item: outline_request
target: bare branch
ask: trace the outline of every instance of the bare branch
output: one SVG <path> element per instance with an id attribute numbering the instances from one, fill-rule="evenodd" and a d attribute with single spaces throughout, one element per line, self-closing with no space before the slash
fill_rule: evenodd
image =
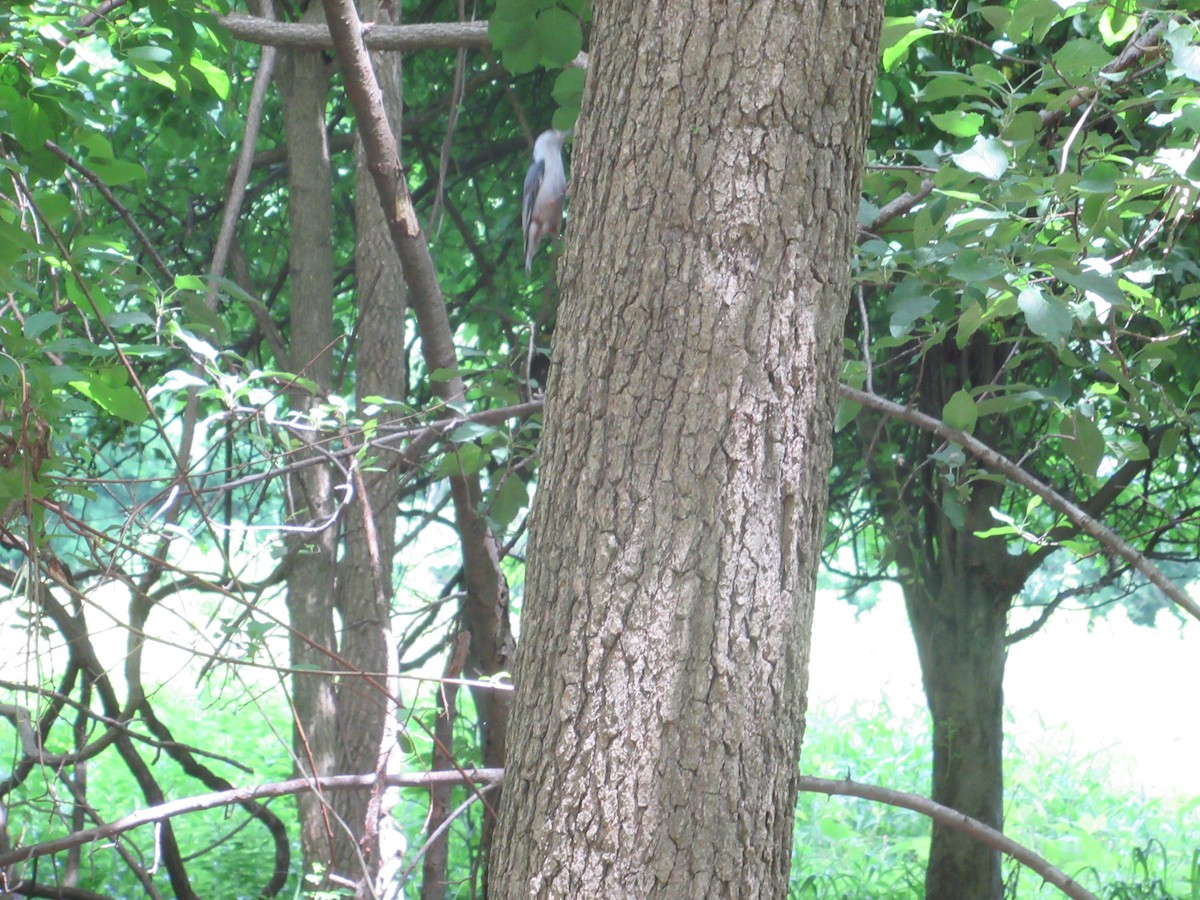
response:
<path id="1" fill-rule="evenodd" d="M 906 192 L 889 202 L 881 208 L 874 221 L 864 226 L 859 226 L 858 233 L 858 238 L 860 242 L 870 237 L 882 227 L 892 220 L 910 211 L 919 203 L 928 197 L 932 192 L 935 186 L 934 181 L 927 178 L 922 180 L 916 193 Z"/>
<path id="2" fill-rule="evenodd" d="M 491 46 L 488 20 L 469 22 L 392 25 L 362 23 L 362 39 L 367 51 L 404 51 L 466 49 L 485 49 Z M 334 40 L 327 26 L 307 23 L 282 23 L 254 16 L 233 13 L 218 17 L 218 23 L 227 29 L 234 38 L 250 43 L 280 47 L 330 49 L 334 47 Z M 566 66 L 587 69 L 588 53 L 581 52 Z"/>
<path id="3" fill-rule="evenodd" d="M 487 21 L 435 23 L 403 25 L 373 25 L 363 22 L 362 35 L 365 46 L 370 50 L 391 50 L 408 51 L 438 49 L 483 48 L 491 46 Z M 284 23 L 242 14 L 228 14 L 217 19 L 236 39 L 251 43 L 281 47 L 320 49 L 331 49 L 334 45 L 329 28 L 324 25 L 301 23 Z"/>
<path id="4" fill-rule="evenodd" d="M 1032 851 L 982 822 L 921 796 L 852 781 L 824 779 L 810 776 L 799 776 L 799 787 L 801 791 L 857 797 L 918 812 L 943 825 L 961 832 L 1011 857 L 1034 871 L 1048 883 L 1052 884 L 1074 900 L 1098 900 L 1095 896 L 1077 883 L 1063 872 Z"/>
<path id="5" fill-rule="evenodd" d="M 985 465 L 1002 474 L 1014 483 L 1041 497 L 1049 506 L 1066 517 L 1075 527 L 1097 540 L 1106 550 L 1122 558 L 1140 572 L 1172 601 L 1200 621 L 1200 605 L 1190 598 L 1155 565 L 1113 531 L 1077 505 L 1037 479 L 1011 460 L 968 434 L 951 428 L 941 421 L 911 408 L 897 404 L 884 398 L 841 384 L 838 391 L 842 397 L 894 418 L 909 422 L 943 439 L 961 447 Z"/>
<path id="6" fill-rule="evenodd" d="M 167 802 L 138 811 L 107 824 L 48 841 L 17 848 L 0 854 L 0 868 L 101 840 L 106 840 L 143 825 L 166 821 L 179 815 L 264 799 L 307 792 L 372 788 L 379 778 L 374 772 L 369 774 L 330 776 L 312 779 L 301 778 L 251 787 L 228 790 Z M 456 771 L 441 771 L 385 776 L 388 787 L 429 787 L 442 784 L 491 784 L 502 780 L 503 769 L 467 769 L 465 776 Z"/>

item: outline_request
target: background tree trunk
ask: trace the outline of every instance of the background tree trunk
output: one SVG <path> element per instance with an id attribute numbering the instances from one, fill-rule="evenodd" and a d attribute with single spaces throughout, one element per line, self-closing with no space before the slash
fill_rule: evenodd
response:
<path id="1" fill-rule="evenodd" d="M 289 261 L 291 291 L 290 367 L 327 391 L 332 375 L 333 252 L 329 236 L 332 232 L 332 187 L 325 117 L 329 67 L 320 51 L 284 50 L 281 54 L 276 80 L 281 93 L 287 142 L 290 234 Z M 293 534 L 288 548 L 294 559 L 289 569 L 286 598 L 291 628 L 291 664 L 325 670 L 332 667 L 331 658 L 320 648 L 335 648 L 333 616 L 337 535 L 333 474 L 327 466 L 315 465 L 289 478 L 289 524 L 302 529 Z M 301 774 L 326 775 L 336 772 L 336 701 L 331 677 L 302 671 L 292 677 L 297 768 Z M 341 827 L 316 792 L 300 798 L 301 842 L 306 873 L 316 862 L 327 869 L 336 858 L 331 844 Z M 292 392 L 292 404 L 302 411 L 313 399 L 299 388 Z"/>
<path id="2" fill-rule="evenodd" d="M 543 446 L 544 466 L 533 528 L 505 792 L 490 886 L 493 898 L 784 896 L 788 880 L 814 580 L 826 497 L 831 419 L 864 141 L 869 121 L 881 4 L 761 2 L 716 5 L 628 0 L 598 7 L 588 82 L 574 160 L 574 201 Z"/>
<path id="3" fill-rule="evenodd" d="M 338 772 L 348 774 L 383 771 L 396 744 L 392 719 L 396 711 L 380 688 L 385 685 L 394 697 L 399 685 L 380 676 L 397 670 L 390 629 L 394 588 L 392 579 L 400 479 L 390 467 L 361 470 L 362 484 L 356 488 L 356 501 L 345 513 L 336 594 L 337 609 L 341 618 L 340 655 L 349 665 L 371 677 L 341 677 L 337 692 Z M 355 328 L 356 375 L 355 394 L 361 408 L 365 397 L 404 398 L 407 394 L 405 339 L 406 291 L 399 261 L 395 253 L 360 138 L 356 136 L 355 226 L 355 280 L 358 317 Z M 352 829 L 351 835 L 339 830 L 335 853 L 341 864 L 356 864 L 346 877 L 376 879 L 384 862 L 394 862 L 399 846 L 390 846 L 386 861 L 380 856 L 381 798 L 376 792 L 348 791 L 329 795 L 334 810 Z M 401 58 L 398 52 L 372 53 L 372 61 L 397 143 L 402 119 Z M 383 9 L 377 0 L 367 0 L 359 5 L 363 20 L 391 24 L 391 8 Z M 364 872 L 357 871 L 356 838 L 367 864 Z"/>
<path id="4" fill-rule="evenodd" d="M 1008 611 L 1036 563 L 1027 556 L 1010 556 L 1004 537 L 979 538 L 976 533 L 992 526 L 991 508 L 1001 506 L 1004 484 L 980 478 L 970 464 L 957 467 L 954 475 L 928 462 L 939 446 L 935 437 L 866 415 L 859 421 L 860 437 L 872 473 L 867 487 L 887 526 L 882 535 L 894 559 L 917 649 L 933 733 L 933 768 L 930 795 L 933 800 L 1000 830 L 1003 826 L 1003 689 Z M 957 900 L 964 897 L 997 900 L 1003 895 L 1000 853 L 960 832 L 934 822 L 926 878 L 926 900 Z M 976 341 L 961 349 L 932 348 L 925 356 L 916 397 L 921 411 L 938 416 L 951 397 L 964 386 L 992 381 L 1005 357 L 999 349 Z M 881 443 L 903 449 L 874 455 L 871 448 Z M 946 512 L 958 503 L 962 510 L 959 522 Z M 999 436 L 980 434 L 986 442 L 995 445 Z M 897 377 L 895 368 L 884 375 Z"/>
<path id="5" fill-rule="evenodd" d="M 901 579 L 909 616 L 917 642 L 925 690 L 933 725 L 932 799 L 1000 830 L 1003 823 L 1003 678 L 1006 655 L 1005 635 L 1011 596 L 991 591 L 970 576 L 932 587 Z M 964 897 L 1000 900 L 1003 891 L 999 853 L 970 836 L 935 822 L 926 872 L 926 900 L 957 900 Z"/>

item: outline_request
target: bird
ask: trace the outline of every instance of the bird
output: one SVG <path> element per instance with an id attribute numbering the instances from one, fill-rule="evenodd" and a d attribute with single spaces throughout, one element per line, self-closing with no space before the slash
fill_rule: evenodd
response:
<path id="1" fill-rule="evenodd" d="M 545 235 L 558 235 L 567 183 L 561 153 L 564 142 L 571 132 L 551 129 L 540 134 L 534 145 L 532 162 L 528 170 L 524 185 L 522 216 L 526 272 L 531 275 L 532 261 Z"/>

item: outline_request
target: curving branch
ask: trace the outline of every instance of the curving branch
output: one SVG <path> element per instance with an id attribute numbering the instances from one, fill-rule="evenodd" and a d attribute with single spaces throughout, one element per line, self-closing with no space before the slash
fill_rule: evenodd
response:
<path id="1" fill-rule="evenodd" d="M 1170 599 L 1200 621 L 1200 606 L 1172 581 L 1152 562 L 1113 531 L 1082 508 L 1040 481 L 1012 460 L 970 435 L 951 428 L 938 419 L 871 393 L 840 384 L 839 393 L 843 398 L 889 416 L 908 422 L 962 448 L 988 467 L 1040 497 L 1053 509 L 1065 516 L 1077 529 L 1098 541 L 1105 550 L 1121 558 L 1140 572 Z"/>
<path id="2" fill-rule="evenodd" d="M 110 823 L 53 840 L 0 852 L 0 868 L 101 840 L 107 840 L 135 828 L 189 813 L 270 798 L 314 791 L 369 789 L 377 785 L 378 777 L 375 773 L 360 775 L 331 776 L 315 779 L 297 779 L 213 793 L 166 803 L 133 813 Z M 902 792 L 845 779 L 838 780 L 799 775 L 798 791 L 856 797 L 917 812 L 1005 853 L 1075 900 L 1098 900 L 1095 896 L 1036 853 L 987 825 L 919 795 Z M 464 771 L 442 771 L 386 776 L 387 786 L 427 788 L 465 783 L 487 785 L 491 790 L 503 780 L 504 770 L 496 767 Z"/>
<path id="3" fill-rule="evenodd" d="M 329 776 L 314 779 L 300 778 L 250 787 L 221 791 L 163 803 L 135 812 L 109 823 L 52 840 L 0 852 L 0 868 L 63 851 L 97 841 L 105 841 L 143 825 L 167 821 L 180 815 L 237 804 L 242 805 L 260 800 L 309 792 L 374 788 L 380 779 L 374 772 L 369 774 Z M 502 769 L 466 769 L 465 776 L 456 771 L 441 771 L 384 776 L 388 787 L 428 788 L 439 784 L 489 784 L 499 782 L 504 774 Z"/>
<path id="4" fill-rule="evenodd" d="M 830 795 L 852 796 L 917 812 L 945 826 L 961 832 L 990 847 L 1011 857 L 1032 870 L 1074 900 L 1097 900 L 1096 896 L 1081 886 L 1059 869 L 1031 850 L 1007 837 L 1001 832 L 979 821 L 922 796 L 852 781 L 848 778 L 843 780 L 824 779 L 811 776 L 799 776 L 799 790 Z"/>

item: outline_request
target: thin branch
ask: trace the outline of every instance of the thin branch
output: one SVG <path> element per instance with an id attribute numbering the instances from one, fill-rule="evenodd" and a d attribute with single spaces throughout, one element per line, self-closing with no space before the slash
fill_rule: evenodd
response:
<path id="1" fill-rule="evenodd" d="M 963 833 L 984 844 L 1010 856 L 1033 871 L 1074 900 L 1097 900 L 1096 896 L 1077 883 L 1063 872 L 1029 849 L 1007 837 L 1002 833 L 964 814 L 922 796 L 855 782 L 849 779 L 837 780 L 799 776 L 799 787 L 801 791 L 856 797 L 914 811 L 926 816 L 943 825 Z"/>
<path id="2" fill-rule="evenodd" d="M 860 242 L 872 236 L 882 227 L 892 220 L 911 211 L 914 207 L 929 196 L 935 187 L 934 180 L 928 179 L 923 179 L 915 193 L 905 192 L 882 207 L 875 219 L 870 224 L 858 227 L 858 238 Z"/>
<path id="3" fill-rule="evenodd" d="M 78 161 L 52 141 L 46 140 L 43 146 L 70 167 L 81 174 L 107 201 L 131 230 L 153 262 L 160 275 L 168 282 L 172 281 L 173 277 L 168 267 L 148 237 L 133 217 L 129 210 L 121 203 L 98 175 Z"/>
<path id="4" fill-rule="evenodd" d="M 360 775 L 347 775 L 294 779 L 251 787 L 221 791 L 163 803 L 136 812 L 109 823 L 52 840 L 13 849 L 0 854 L 0 868 L 98 841 L 104 841 L 143 825 L 166 821 L 179 815 L 270 798 L 307 792 L 372 788 L 379 778 L 375 773 Z M 465 776 L 456 771 L 446 771 L 390 775 L 385 779 L 388 786 L 426 788 L 441 784 L 491 784 L 499 781 L 503 775 L 503 769 L 467 769 Z"/>
<path id="5" fill-rule="evenodd" d="M 1077 505 L 1040 481 L 1009 459 L 972 436 L 951 428 L 939 420 L 881 397 L 840 384 L 839 393 L 842 397 L 889 416 L 908 422 L 961 447 L 985 465 L 1002 474 L 1014 483 L 1041 497 L 1049 506 L 1063 515 L 1081 531 L 1096 539 L 1106 550 L 1122 558 L 1140 572 L 1172 601 L 1200 621 L 1200 605 L 1190 598 L 1155 565 L 1113 531 Z"/>

